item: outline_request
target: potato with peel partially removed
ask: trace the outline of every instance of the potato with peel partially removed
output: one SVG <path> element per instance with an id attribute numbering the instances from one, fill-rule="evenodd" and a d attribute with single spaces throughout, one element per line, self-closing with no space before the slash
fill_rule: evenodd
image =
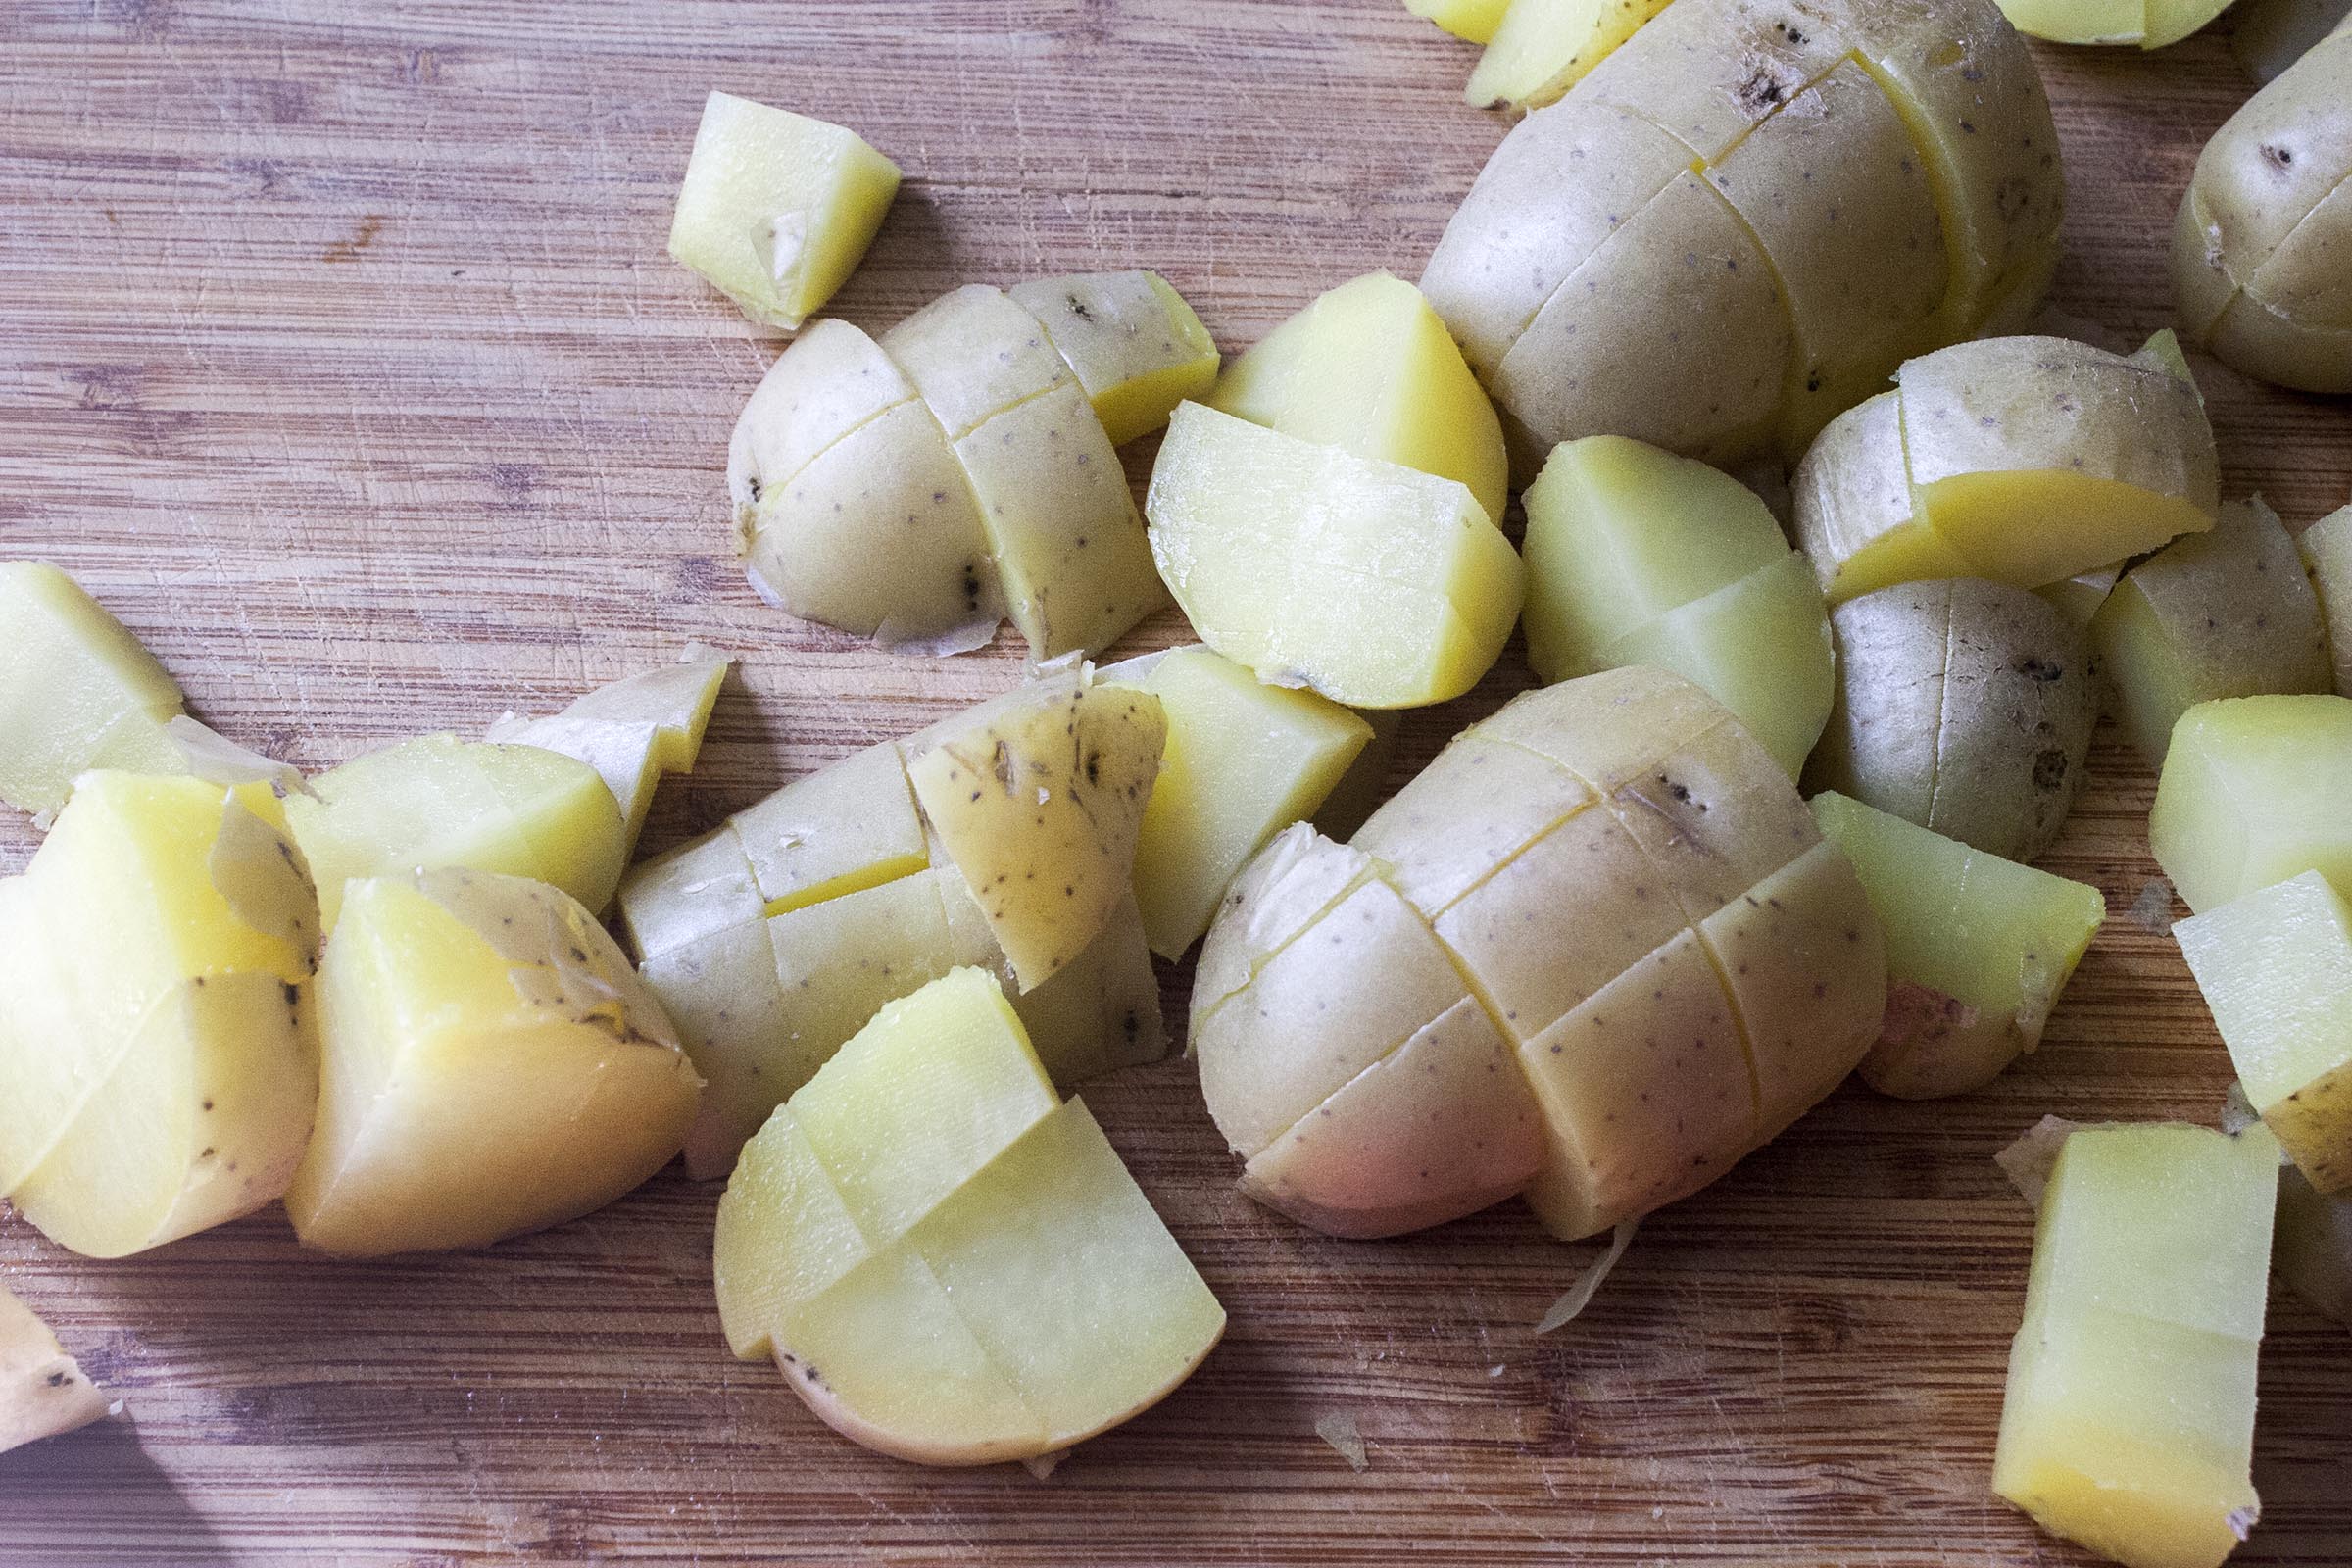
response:
<path id="1" fill-rule="evenodd" d="M 793 1391 L 822 1419 L 856 1442 L 915 1462 L 960 1466 L 1042 1456 L 1129 1419 L 1179 1385 L 1218 1342 L 1225 1315 L 1079 1101 L 1060 1102 L 994 979 L 961 968 L 888 1005 L 772 1117 L 749 1146 L 718 1207 L 713 1273 L 723 1331 L 739 1358 L 775 1357 Z"/>

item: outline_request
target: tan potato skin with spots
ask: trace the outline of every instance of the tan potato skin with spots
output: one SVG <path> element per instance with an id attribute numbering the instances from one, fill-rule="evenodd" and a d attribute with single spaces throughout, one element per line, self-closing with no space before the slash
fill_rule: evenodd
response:
<path id="1" fill-rule="evenodd" d="M 1276 839 L 1237 880 L 1202 947 L 1191 1027 L 1209 1111 L 1245 1164 L 1242 1187 L 1254 1198 L 1331 1235 L 1380 1237 L 1444 1222 L 1523 1191 L 1544 1225 L 1565 1239 L 1592 1235 L 1695 1192 L 1801 1115 L 1850 1073 L 1876 1039 L 1887 990 L 1884 936 L 1844 852 L 1822 837 L 1785 772 L 1725 709 L 1681 677 L 1635 665 L 1531 692 L 1466 732 L 1343 846 L 1300 824 Z"/>

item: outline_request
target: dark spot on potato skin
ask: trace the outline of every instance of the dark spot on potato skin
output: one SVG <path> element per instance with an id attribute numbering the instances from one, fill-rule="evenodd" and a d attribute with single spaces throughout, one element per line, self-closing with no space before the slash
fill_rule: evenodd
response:
<path id="1" fill-rule="evenodd" d="M 2035 756 L 2033 770 L 2033 783 L 2036 791 L 2045 794 L 2057 793 L 2065 788 L 2070 770 L 2068 756 L 2063 749 L 2052 747 L 2043 750 Z"/>

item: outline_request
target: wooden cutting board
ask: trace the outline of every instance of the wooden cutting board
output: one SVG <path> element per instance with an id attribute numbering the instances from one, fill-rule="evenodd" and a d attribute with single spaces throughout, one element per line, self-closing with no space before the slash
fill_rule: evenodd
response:
<path id="1" fill-rule="evenodd" d="M 664 787 L 650 844 L 674 842 L 800 773 L 1014 681 L 1018 644 L 943 663 L 895 660 L 761 608 L 732 563 L 719 468 L 731 420 L 777 349 L 662 254 L 670 204 L 706 89 L 716 85 L 854 124 L 906 166 L 909 183 L 838 312 L 875 329 L 957 282 L 1146 264 L 1162 270 L 1234 349 L 1330 284 L 1382 266 L 1413 276 L 1503 125 L 1458 99 L 1473 54 L 1384 0 L 7 0 L 0 38 L 0 555 L 47 556 L 74 571 L 160 652 L 210 722 L 309 767 L 425 729 L 470 732 L 710 641 L 741 656 L 697 774 Z M 2146 880 L 2150 775 L 2103 729 L 2093 784 L 2051 864 L 2104 888 L 2113 911 L 2036 1055 L 1974 1098 L 1900 1105 L 1851 1087 L 1708 1192 L 1651 1219 L 1587 1317 L 1540 1341 L 1530 1327 L 1592 1250 L 1549 1244 L 1516 1206 L 1386 1245 L 1329 1242 L 1251 1206 L 1182 1061 L 1088 1087 L 1086 1098 L 1232 1314 L 1228 1340 L 1189 1386 L 1054 1473 L 922 1471 L 853 1447 L 808 1417 L 771 1369 L 727 1358 L 710 1299 L 711 1191 L 672 1173 L 601 1215 L 480 1254 L 349 1264 L 303 1255 L 274 1212 L 116 1264 L 78 1260 L 0 1218 L 0 1270 L 126 1402 L 122 1419 L 0 1459 L 0 1563 L 530 1561 L 1196 1564 L 1472 1562 L 2078 1563 L 1985 1492 L 2009 1337 L 2019 1320 L 2032 1225 L 1990 1155 L 2041 1115 L 2211 1118 L 2230 1071 L 2175 949 L 2125 915 Z M 2162 53 L 2042 51 L 2071 173 L 2061 308 L 2122 342 L 2165 323 L 2164 234 L 2199 145 L 2249 90 L 2219 40 Z M 2268 1516 L 2240 1562 L 2352 1561 L 2352 1340 L 2280 1296 L 2264 1354 L 2257 1471 Z M 2231 491 L 2259 488 L 2300 524 L 2352 489 L 2352 406 L 2268 392 L 2205 365 Z M 1410 765 L 1527 679 L 1516 648 L 1477 696 L 1407 719 Z M 1361 1430 L 1360 1474 L 1315 1433 L 1336 1415 Z M 0 869 L 22 864 L 34 836 L 0 821 Z M 1179 639 L 1172 612 L 1128 646 Z"/>

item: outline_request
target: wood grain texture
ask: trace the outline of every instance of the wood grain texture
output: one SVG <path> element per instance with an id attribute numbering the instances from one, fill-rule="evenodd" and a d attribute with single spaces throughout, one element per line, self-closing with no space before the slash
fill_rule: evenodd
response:
<path id="1" fill-rule="evenodd" d="M 730 422 L 775 349 L 662 254 L 669 205 L 706 89 L 715 85 L 853 123 L 906 167 L 909 185 L 838 312 L 876 329 L 956 282 L 1136 264 L 1160 268 L 1235 349 L 1330 283 L 1383 265 L 1412 276 L 1502 127 L 1457 101 L 1472 55 L 1385 0 L 8 0 L 0 31 L 0 550 L 68 565 L 157 649 L 219 728 L 310 766 L 425 728 L 473 731 L 707 640 L 743 656 L 696 776 L 664 787 L 650 844 L 674 841 L 793 776 L 1014 680 L 1017 645 L 943 664 L 895 661 L 761 609 L 731 562 L 719 467 Z M 2102 887 L 2114 910 L 2036 1055 L 1977 1097 L 1913 1106 L 1849 1088 L 1710 1191 L 1652 1219 L 1588 1316 L 1544 1341 L 1529 1329 L 1590 1251 L 1549 1245 L 1515 1205 L 1396 1244 L 1324 1241 L 1250 1205 L 1182 1062 L 1105 1081 L 1085 1096 L 1233 1315 L 1228 1342 L 1176 1396 L 1038 1483 L 1017 1469 L 926 1474 L 836 1440 L 765 1369 L 725 1356 L 709 1289 L 712 1193 L 671 1173 L 608 1212 L 485 1254 L 351 1264 L 300 1255 L 275 1213 L 112 1265 L 70 1258 L 15 1218 L 0 1220 L 0 1271 L 128 1403 L 128 1418 L 0 1458 L 0 1560 L 10 1564 L 761 1562 L 1242 1564 L 1444 1562 L 2078 1563 L 1985 1493 L 2008 1338 L 2019 1320 L 2032 1225 L 1989 1156 L 2039 1115 L 2210 1118 L 2230 1071 L 2173 946 L 2123 915 L 2145 880 L 2150 776 L 2103 729 L 2093 787 L 2050 864 Z M 2213 37 L 2154 56 L 2042 50 L 2072 174 L 2060 308 L 2124 341 L 2164 323 L 2164 235 L 2199 145 L 2249 90 Z M 2264 1355 L 2257 1477 L 2268 1507 L 2244 1563 L 2352 1561 L 2352 1356 L 2344 1335 L 2281 1296 Z M 2259 486 L 2296 523 L 2342 503 L 2352 482 L 2352 410 L 2265 390 L 2204 364 L 2232 492 Z M 1527 679 L 1517 648 L 1476 696 L 1408 720 L 1405 766 Z M 1359 1423 L 1370 1464 L 1355 1474 L 1313 1431 L 1342 1411 Z M 0 869 L 22 863 L 32 835 L 0 821 Z M 1172 612 L 1131 639 L 1141 649 L 1181 635 Z"/>

